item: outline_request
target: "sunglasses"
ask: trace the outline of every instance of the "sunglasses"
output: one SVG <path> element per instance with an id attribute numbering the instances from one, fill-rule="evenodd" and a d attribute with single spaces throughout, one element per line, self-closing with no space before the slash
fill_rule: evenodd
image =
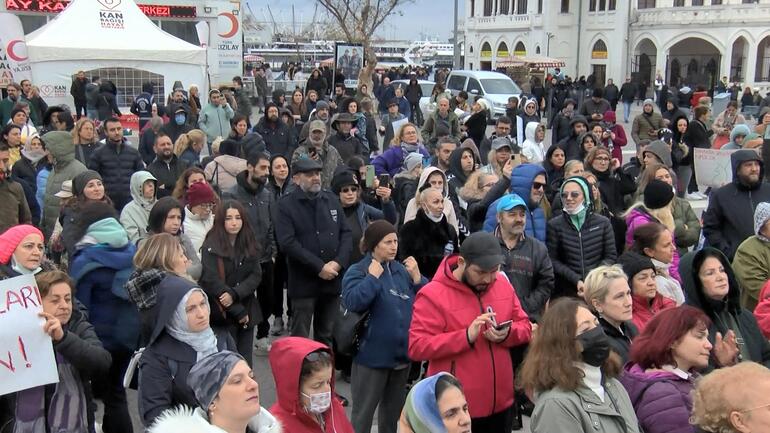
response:
<path id="1" fill-rule="evenodd" d="M 351 186 L 349 187 L 343 187 L 341 190 L 342 193 L 358 192 L 359 188 L 355 186 Z"/>
<path id="2" fill-rule="evenodd" d="M 543 189 L 547 186 L 546 185 L 545 183 L 537 182 L 533 182 L 532 187 L 532 188 L 537 190 L 539 189 Z"/>
<path id="3" fill-rule="evenodd" d="M 581 193 L 577 191 L 574 191 L 570 192 L 562 192 L 561 195 L 562 199 L 566 199 L 571 197 L 572 199 L 576 199 L 580 197 L 581 195 Z"/>
<path id="4" fill-rule="evenodd" d="M 331 359 L 329 353 L 322 351 L 316 351 L 307 355 L 304 359 L 308 361 L 309 362 L 316 362 L 320 360 L 327 360 Z"/>

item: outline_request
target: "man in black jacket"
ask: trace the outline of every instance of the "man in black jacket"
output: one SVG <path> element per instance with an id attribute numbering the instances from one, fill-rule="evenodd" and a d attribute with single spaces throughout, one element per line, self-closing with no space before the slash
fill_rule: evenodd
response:
<path id="1" fill-rule="evenodd" d="M 172 143 L 175 143 L 177 139 L 180 135 L 190 131 L 194 128 L 188 123 L 190 118 L 190 110 L 188 104 L 178 103 L 173 103 L 169 108 L 171 120 L 162 127 L 163 132 L 170 137 Z"/>
<path id="2" fill-rule="evenodd" d="M 161 131 L 156 135 L 153 149 L 156 155 L 155 159 L 149 165 L 147 169 L 157 180 L 158 189 L 157 194 L 158 198 L 169 196 L 173 193 L 176 183 L 182 174 L 189 166 L 188 162 L 178 159 L 173 152 L 173 144 L 170 137 Z"/>
<path id="3" fill-rule="evenodd" d="M 259 152 L 252 152 L 247 159 L 247 169 L 236 175 L 236 185 L 230 190 L 225 192 L 223 198 L 236 200 L 242 204 L 246 210 L 249 221 L 260 248 L 261 255 L 260 262 L 262 270 L 262 278 L 257 290 L 257 297 L 259 301 L 263 319 L 257 326 L 257 349 L 266 354 L 269 349 L 268 337 L 270 326 L 268 319 L 272 311 L 273 273 L 273 261 L 278 253 L 275 243 L 274 228 L 271 216 L 275 206 L 273 195 L 267 187 L 268 178 L 270 167 L 270 159 L 266 154 Z"/>
<path id="4" fill-rule="evenodd" d="M 704 214 L 703 221 L 703 233 L 708 245 L 720 250 L 732 261 L 736 250 L 743 241 L 754 234 L 754 212 L 759 202 L 770 202 L 770 184 L 764 183 L 764 165 L 761 158 L 753 149 L 743 149 L 731 154 L 731 162 L 733 173 L 733 182 L 723 186 L 711 193 L 708 207 Z"/>
<path id="5" fill-rule="evenodd" d="M 624 107 L 624 123 L 628 123 L 631 110 L 631 106 L 637 93 L 636 86 L 632 83 L 630 75 L 626 79 L 620 90 L 620 97 L 623 103 Z"/>
<path id="6" fill-rule="evenodd" d="M 287 259 L 288 273 L 288 297 L 292 300 L 293 315 L 291 335 L 309 337 L 312 320 L 314 339 L 331 346 L 334 317 L 337 313 L 343 269 L 347 267 L 352 249 L 351 233 L 345 221 L 345 215 L 339 200 L 330 192 L 321 189 L 321 165 L 310 158 L 300 158 L 292 166 L 298 188 L 279 200 L 274 220 L 278 242 Z"/>
<path id="7" fill-rule="evenodd" d="M 565 150 L 566 158 L 567 161 L 580 159 L 581 147 L 577 140 L 580 135 L 588 131 L 588 125 L 585 117 L 576 114 L 569 123 L 571 134 L 557 143 L 557 144 Z"/>
<path id="8" fill-rule="evenodd" d="M 133 173 L 144 168 L 144 163 L 138 150 L 131 146 L 123 136 L 123 128 L 119 119 L 112 117 L 103 122 L 107 136 L 103 144 L 92 153 L 89 163 L 88 168 L 97 172 L 102 176 L 106 194 L 110 197 L 116 210 L 120 212 L 126 204 L 132 200 L 130 193 L 130 178 Z"/>
<path id="9" fill-rule="evenodd" d="M 152 105 L 156 102 L 153 93 L 153 82 L 144 82 L 142 85 L 142 92 L 136 96 L 130 108 L 130 112 L 139 117 L 139 129 L 142 130 L 147 122 L 149 121 L 152 116 Z"/>
<path id="10" fill-rule="evenodd" d="M 85 75 L 85 71 L 78 71 L 75 78 L 72 81 L 70 93 L 73 97 L 75 106 L 75 113 L 77 117 L 77 120 L 86 115 L 86 85 L 88 84 L 88 80 Z"/>
<path id="11" fill-rule="evenodd" d="M 271 156 L 278 154 L 282 155 L 289 160 L 293 152 L 297 145 L 296 136 L 293 129 L 281 120 L 278 106 L 273 102 L 266 104 L 265 114 L 253 128 L 253 132 L 259 133 L 263 138 L 266 144 L 266 148 Z"/>
<path id="12" fill-rule="evenodd" d="M 554 286 L 554 270 L 546 246 L 538 240 L 524 234 L 528 211 L 525 201 L 516 194 L 509 194 L 501 198 L 497 205 L 497 220 L 498 224 L 495 233 L 499 240 L 503 254 L 506 259 L 502 269 L 515 289 L 522 306 L 527 313 L 531 321 L 537 322 L 543 312 Z"/>

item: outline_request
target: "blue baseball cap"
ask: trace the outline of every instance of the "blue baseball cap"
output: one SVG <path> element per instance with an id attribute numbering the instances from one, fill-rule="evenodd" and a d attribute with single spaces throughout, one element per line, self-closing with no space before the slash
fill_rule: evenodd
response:
<path id="1" fill-rule="evenodd" d="M 527 210 L 527 206 L 523 199 L 517 194 L 512 193 L 504 196 L 499 199 L 496 209 L 498 213 L 502 212 L 506 212 L 511 210 L 518 206 L 522 206 Z"/>

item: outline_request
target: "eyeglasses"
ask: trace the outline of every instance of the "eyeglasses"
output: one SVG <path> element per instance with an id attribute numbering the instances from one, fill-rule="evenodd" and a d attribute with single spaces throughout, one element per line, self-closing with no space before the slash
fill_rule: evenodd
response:
<path id="1" fill-rule="evenodd" d="M 216 204 L 212 203 L 206 203 L 198 205 L 201 206 L 203 208 L 208 210 L 212 210 L 216 208 Z"/>
<path id="2" fill-rule="evenodd" d="M 533 182 L 532 187 L 532 188 L 537 190 L 539 189 L 543 189 L 547 186 L 546 185 L 545 183 L 537 182 Z"/>
<path id="3" fill-rule="evenodd" d="M 596 161 L 605 162 L 609 162 L 610 160 L 610 158 L 606 157 L 596 157 L 595 159 Z"/>
<path id="4" fill-rule="evenodd" d="M 562 192 L 561 195 L 562 199 L 566 199 L 571 197 L 572 199 L 576 199 L 580 197 L 581 195 L 581 193 L 577 191 L 573 191 L 569 192 Z"/>
<path id="5" fill-rule="evenodd" d="M 351 186 L 349 187 L 343 187 L 341 190 L 342 193 L 358 192 L 359 188 L 356 186 Z"/>
<path id="6" fill-rule="evenodd" d="M 765 404 L 757 406 L 747 409 L 739 411 L 737 412 L 741 413 L 745 413 L 760 409 L 770 407 L 770 403 L 766 403 L 768 404 Z"/>

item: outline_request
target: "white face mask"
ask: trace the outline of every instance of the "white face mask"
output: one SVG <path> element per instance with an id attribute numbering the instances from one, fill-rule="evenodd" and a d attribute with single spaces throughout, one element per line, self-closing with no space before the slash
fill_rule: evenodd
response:
<path id="1" fill-rule="evenodd" d="M 322 414 L 330 408 L 331 404 L 331 392 L 327 391 L 310 395 L 305 394 L 301 392 L 302 395 L 306 397 L 310 400 L 310 407 L 308 408 L 309 412 L 316 414 Z"/>
<path id="2" fill-rule="evenodd" d="M 585 204 L 583 203 L 579 204 L 581 205 L 576 206 L 576 208 L 572 210 L 571 210 L 566 207 L 564 207 L 564 211 L 570 215 L 576 215 L 580 213 L 585 207 Z"/>
<path id="3" fill-rule="evenodd" d="M 442 220 L 443 216 L 443 212 L 439 212 L 438 215 L 434 215 L 433 213 L 426 209 L 424 209 L 424 212 L 427 217 L 432 221 L 436 223 L 440 222 Z"/>

